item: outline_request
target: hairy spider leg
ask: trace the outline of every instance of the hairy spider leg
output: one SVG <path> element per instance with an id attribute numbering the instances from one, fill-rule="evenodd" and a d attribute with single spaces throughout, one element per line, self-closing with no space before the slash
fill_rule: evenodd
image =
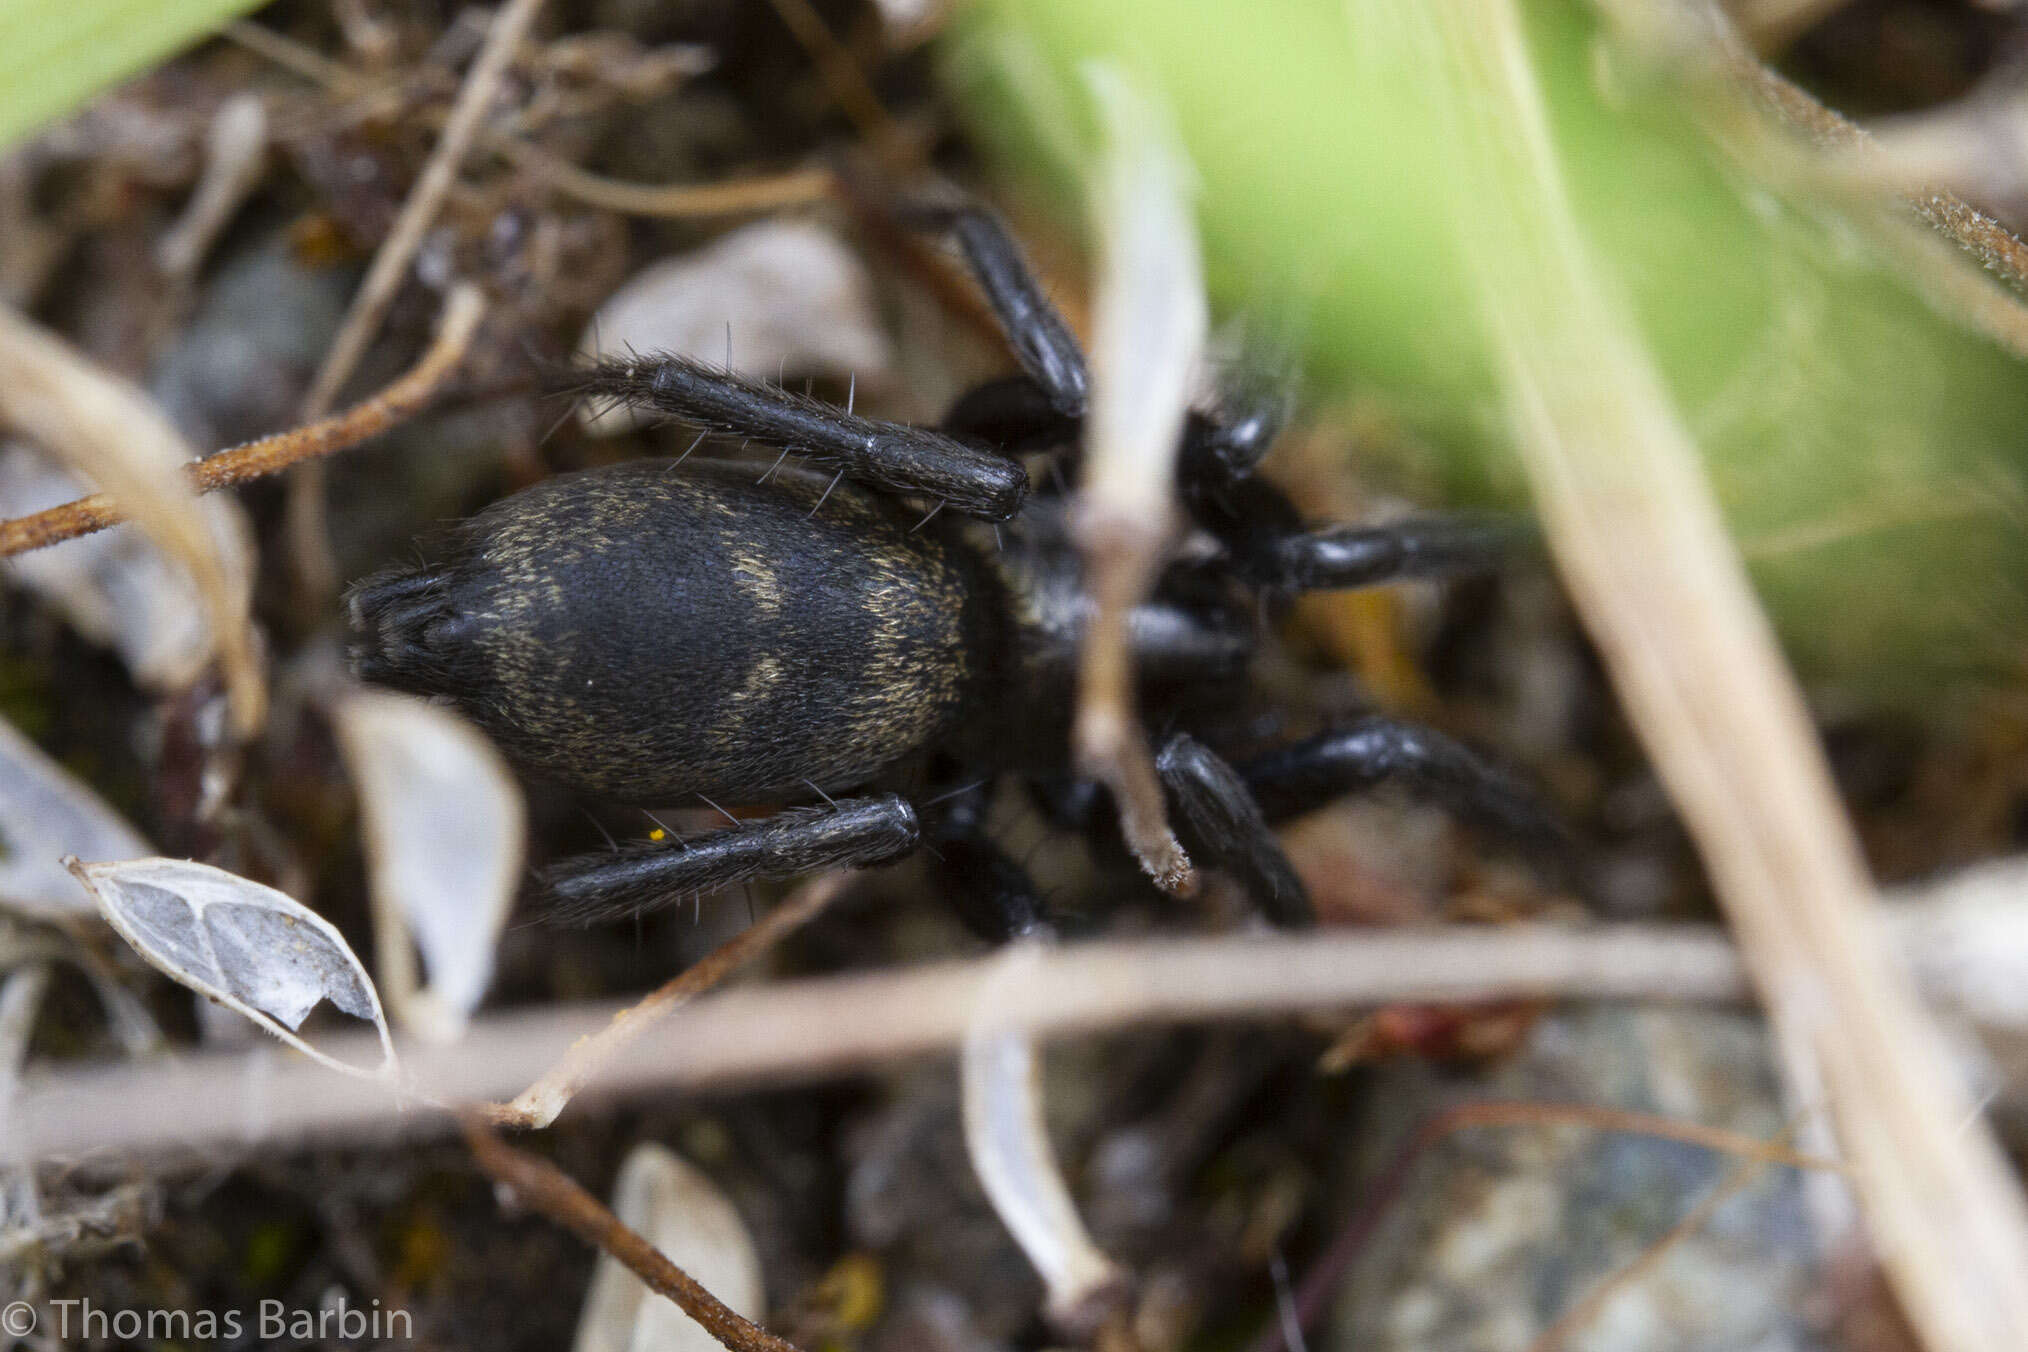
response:
<path id="1" fill-rule="evenodd" d="M 1264 753 L 1235 767 L 1186 733 L 1169 738 L 1157 759 L 1157 769 L 1176 813 L 1178 834 L 1191 853 L 1235 876 L 1268 919 L 1281 926 L 1299 926 L 1313 921 L 1307 894 L 1275 837 L 1272 825 L 1383 783 L 1394 783 L 1524 850 L 1553 875 L 1564 873 L 1571 855 L 1569 835 L 1537 794 L 1512 774 L 1454 740 L 1423 726 L 1375 715 Z"/>
<path id="2" fill-rule="evenodd" d="M 1074 445 L 1081 433 L 1081 419 L 1061 413 L 1050 401 L 1048 393 L 1027 374 L 1016 374 L 981 384 L 959 397 L 947 412 L 941 426 L 952 436 L 983 441 L 1017 455 Z"/>
<path id="3" fill-rule="evenodd" d="M 1512 773 L 1434 729 L 1380 715 L 1368 715 L 1338 729 L 1323 732 L 1246 760 L 1237 767 L 1267 822 L 1282 822 L 1341 797 L 1392 782 L 1469 824 L 1488 831 L 1525 850 L 1539 861 L 1558 865 L 1570 857 L 1568 833 L 1537 793 Z"/>
<path id="4" fill-rule="evenodd" d="M 974 205 L 924 205 L 901 211 L 900 219 L 923 230 L 946 234 L 956 241 L 1020 365 L 1056 412 L 1068 418 L 1081 418 L 1087 405 L 1089 382 L 1086 360 L 1072 331 L 1042 289 L 1022 253 L 998 214 Z"/>
<path id="5" fill-rule="evenodd" d="M 755 879 L 791 877 L 823 869 L 869 867 L 902 858 L 919 847 L 920 833 L 913 807 L 897 794 L 838 800 L 832 807 L 792 807 L 769 817 L 667 843 L 628 843 L 614 853 L 579 856 L 559 861 L 543 875 L 538 889 L 545 922 L 588 925 L 666 908 L 693 894 L 715 893 Z"/>
<path id="6" fill-rule="evenodd" d="M 602 359 L 579 379 L 580 392 L 640 405 L 711 430 L 742 434 L 778 446 L 794 445 L 808 458 L 885 492 L 936 498 L 969 515 L 1002 522 L 1017 513 L 1029 489 L 1026 472 L 1012 456 L 962 437 L 973 420 L 1004 426 L 1018 418 L 1033 422 L 1047 415 L 1047 432 L 1074 431 L 1086 407 L 1089 379 L 1085 358 L 1071 329 L 1048 299 L 999 216 L 974 205 L 921 207 L 901 213 L 910 224 L 954 237 L 1025 374 L 1003 391 L 1007 407 L 979 409 L 956 422 L 956 434 L 857 416 L 855 377 L 844 410 L 732 372 L 669 353 Z"/>
<path id="7" fill-rule="evenodd" d="M 1411 579 L 1443 577 L 1492 571 L 1529 537 L 1516 519 L 1490 516 L 1430 516 L 1366 527 L 1338 526 L 1309 529 L 1285 493 L 1254 471 L 1280 427 L 1281 413 L 1255 402 L 1221 418 L 1194 412 L 1186 425 L 1178 462 L 1179 487 L 1193 519 L 1224 545 L 1233 572 L 1244 582 L 1273 593 L 1357 588 Z"/>
<path id="8" fill-rule="evenodd" d="M 1315 915 L 1306 889 L 1268 823 L 1242 775 L 1208 747 L 1184 732 L 1169 738 L 1156 758 L 1156 768 L 1174 812 L 1174 825 L 1184 845 L 1194 857 L 1229 874 L 1240 883 L 1257 908 L 1277 927 L 1300 928 L 1314 924 Z"/>
<path id="9" fill-rule="evenodd" d="M 809 397 L 673 353 L 608 358 L 575 375 L 578 392 L 591 398 L 614 398 L 714 432 L 736 435 L 783 449 L 793 447 L 804 458 L 889 494 L 946 500 L 957 510 L 986 520 L 1009 520 L 1028 495 L 1028 477 L 1020 462 L 989 447 L 966 443 L 936 430 L 861 416 Z"/>
<path id="10" fill-rule="evenodd" d="M 1521 522 L 1506 518 L 1451 516 L 1410 518 L 1370 527 L 1338 526 L 1285 537 L 1273 549 L 1272 558 L 1278 574 L 1275 586 L 1289 590 L 1324 590 L 1362 587 L 1403 580 L 1490 573 L 1530 538 Z"/>
<path id="11" fill-rule="evenodd" d="M 985 824 L 992 793 L 991 781 L 978 781 L 939 796 L 923 806 L 931 808 L 929 836 L 935 843 L 936 870 L 942 894 L 972 933 L 992 944 L 1046 932 L 1042 900 L 1028 871 L 993 840 Z"/>

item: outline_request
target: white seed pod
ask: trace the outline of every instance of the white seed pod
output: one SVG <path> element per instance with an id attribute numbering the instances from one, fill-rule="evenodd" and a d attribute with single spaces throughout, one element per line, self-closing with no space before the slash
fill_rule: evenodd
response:
<path id="1" fill-rule="evenodd" d="M 64 863 L 95 899 L 103 917 L 148 962 L 187 987 L 242 1014 L 284 1042 L 332 1069 L 366 1077 L 389 1077 L 397 1067 L 390 1032 L 373 982 L 340 933 L 320 916 L 279 891 L 200 862 L 158 858 L 87 864 L 72 857 Z M 321 1000 L 376 1027 L 385 1058 L 377 1069 L 343 1063 L 316 1049 L 296 1033 L 309 1013 Z"/>

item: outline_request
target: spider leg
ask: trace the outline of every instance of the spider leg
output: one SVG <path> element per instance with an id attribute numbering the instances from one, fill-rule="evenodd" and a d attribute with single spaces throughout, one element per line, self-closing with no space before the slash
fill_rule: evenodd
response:
<path id="1" fill-rule="evenodd" d="M 1568 872 L 1571 856 L 1569 835 L 1539 797 L 1513 775 L 1431 728 L 1371 715 L 1348 726 L 1282 747 L 1234 767 L 1188 734 L 1173 735 L 1157 758 L 1157 768 L 1176 814 L 1176 826 L 1186 848 L 1237 878 L 1269 919 L 1284 928 L 1314 923 L 1307 894 L 1270 826 L 1382 782 L 1397 782 L 1468 822 L 1494 832 L 1526 850 L 1554 874 Z"/>
<path id="2" fill-rule="evenodd" d="M 579 393 L 645 407 L 708 431 L 736 435 L 777 447 L 794 446 L 800 456 L 883 492 L 947 500 L 954 509 L 989 520 L 1006 520 L 1018 511 L 1028 492 L 1028 477 L 1020 462 L 987 447 L 967 443 L 932 429 L 864 417 L 797 393 L 671 353 L 606 358 L 572 375 Z"/>
<path id="3" fill-rule="evenodd" d="M 547 923 L 585 925 L 641 914 L 676 904 L 689 894 L 715 892 L 753 879 L 788 877 L 825 868 L 864 867 L 889 862 L 911 853 L 919 844 L 919 830 L 912 806 L 896 794 L 838 801 L 833 807 L 789 808 L 771 817 L 663 844 L 629 843 L 613 853 L 579 856 L 557 862 L 543 876 L 538 892 Z"/>
<path id="4" fill-rule="evenodd" d="M 901 219 L 924 230 L 948 235 L 957 243 L 1023 370 L 1057 413 L 1071 419 L 1081 418 L 1086 408 L 1089 380 L 1085 358 L 1068 324 L 1049 301 L 1000 216 L 976 205 L 931 205 L 904 210 Z"/>
<path id="5" fill-rule="evenodd" d="M 1278 927 L 1297 928 L 1314 924 L 1314 914 L 1307 891 L 1268 824 L 1245 779 L 1229 763 L 1185 732 L 1170 737 L 1157 757 L 1156 767 L 1175 813 L 1175 825 L 1187 849 L 1198 858 L 1230 874 L 1241 883 L 1263 914 Z"/>
<path id="6" fill-rule="evenodd" d="M 1179 453 L 1179 486 L 1192 518 L 1225 546 L 1232 571 L 1251 586 L 1279 593 L 1356 588 L 1397 581 L 1491 571 L 1527 538 L 1524 528 L 1514 519 L 1482 516 L 1424 517 L 1368 527 L 1306 528 L 1296 508 L 1279 488 L 1253 472 L 1282 427 L 1287 402 L 1264 390 L 1235 399 L 1220 415 L 1191 414 Z"/>
<path id="7" fill-rule="evenodd" d="M 1051 402 L 1047 391 L 1026 373 L 987 382 L 967 392 L 952 405 L 941 424 L 944 431 L 957 437 L 983 441 L 1013 456 L 1075 445 L 1081 435 L 1082 419 L 1062 414 Z"/>
<path id="8" fill-rule="evenodd" d="M 1256 757 L 1237 767 L 1266 821 L 1281 822 L 1338 798 L 1386 782 L 1398 783 L 1468 823 L 1488 830 L 1548 861 L 1568 860 L 1569 835 L 1536 793 L 1511 773 L 1430 728 L 1374 714 Z"/>
<path id="9" fill-rule="evenodd" d="M 1029 873 L 991 839 L 984 826 L 992 787 L 989 782 L 971 785 L 937 803 L 930 831 L 941 889 L 969 930 L 987 942 L 998 943 L 1046 931 L 1041 899 Z"/>
<path id="10" fill-rule="evenodd" d="M 1513 519 L 1472 516 L 1410 518 L 1371 527 L 1338 526 L 1279 535 L 1256 543 L 1249 557 L 1235 566 L 1256 585 L 1280 592 L 1357 588 L 1405 580 L 1456 576 L 1493 571 L 1528 539 L 1526 530 Z"/>
<path id="11" fill-rule="evenodd" d="M 647 407 L 711 431 L 734 433 L 779 446 L 794 445 L 810 459 L 882 491 L 944 500 L 963 513 L 995 521 L 1009 520 L 1019 509 L 1030 485 L 1019 461 L 962 437 L 978 426 L 995 445 L 1026 440 L 1037 431 L 1059 437 L 1066 426 L 1072 439 L 1087 402 L 1088 375 L 1084 357 L 1069 327 L 1046 297 L 999 216 L 976 206 L 921 207 L 903 214 L 913 225 L 952 236 L 966 258 L 1025 373 L 1026 386 L 1006 393 L 1001 406 L 967 409 L 952 428 L 956 435 L 864 417 L 718 367 L 667 354 L 602 359 L 577 377 L 579 393 Z M 991 433 L 993 428 L 1008 429 L 1017 417 L 1030 431 L 1012 439 Z"/>

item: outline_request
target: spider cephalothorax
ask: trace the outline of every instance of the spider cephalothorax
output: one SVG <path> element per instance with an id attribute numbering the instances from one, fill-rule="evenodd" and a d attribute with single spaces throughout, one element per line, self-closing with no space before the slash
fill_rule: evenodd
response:
<path id="1" fill-rule="evenodd" d="M 772 467 L 681 457 L 556 476 L 504 500 L 451 529 L 432 563 L 380 573 L 352 591 L 356 666 L 367 680 L 451 699 L 526 769 L 600 796 L 646 805 L 703 800 L 785 804 L 778 816 L 670 844 L 637 845 L 561 863 L 546 878 L 556 911 L 581 920 L 630 913 L 754 877 L 884 861 L 911 852 L 927 834 L 976 928 L 1003 937 L 1039 923 L 1034 888 L 983 831 L 986 786 L 1005 775 L 1058 782 L 1066 775 L 1072 673 L 1088 606 L 1056 493 L 1033 492 L 1020 453 L 1075 457 L 1087 386 L 1083 356 L 994 216 L 964 208 L 919 215 L 959 241 L 1024 370 L 962 398 L 940 430 L 879 421 L 677 357 L 607 361 L 583 377 L 587 393 L 635 402 L 694 425 L 781 449 Z M 1138 671 L 1152 691 L 1203 691 L 1241 678 L 1253 647 L 1251 596 L 1368 584 L 1487 563 L 1499 535 L 1480 524 L 1429 519 L 1370 529 L 1306 530 L 1285 497 L 1254 472 L 1280 421 L 1268 405 L 1190 418 L 1179 458 L 1182 502 L 1219 552 L 1167 575 L 1130 624 Z M 1372 717 L 1234 767 L 1189 728 L 1188 699 L 1151 702 L 1165 732 L 1158 767 L 1187 847 L 1240 880 L 1266 915 L 1284 925 L 1308 920 L 1309 902 L 1267 824 L 1381 779 L 1399 778 L 1510 831 L 1539 832 L 1545 820 L 1507 777 L 1429 729 Z"/>

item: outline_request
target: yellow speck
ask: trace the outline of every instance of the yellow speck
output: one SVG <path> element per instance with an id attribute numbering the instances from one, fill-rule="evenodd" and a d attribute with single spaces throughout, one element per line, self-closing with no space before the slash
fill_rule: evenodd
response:
<path id="1" fill-rule="evenodd" d="M 665 839 L 667 834 L 662 828 L 657 827 L 651 830 L 648 834 L 649 841 L 659 842 Z"/>
<path id="2" fill-rule="evenodd" d="M 871 1326 L 877 1319 L 884 1305 L 884 1276 L 880 1263 L 870 1254 L 855 1251 L 840 1259 L 820 1280 L 816 1289 L 817 1299 L 839 1326 L 850 1332 L 860 1331 Z"/>

